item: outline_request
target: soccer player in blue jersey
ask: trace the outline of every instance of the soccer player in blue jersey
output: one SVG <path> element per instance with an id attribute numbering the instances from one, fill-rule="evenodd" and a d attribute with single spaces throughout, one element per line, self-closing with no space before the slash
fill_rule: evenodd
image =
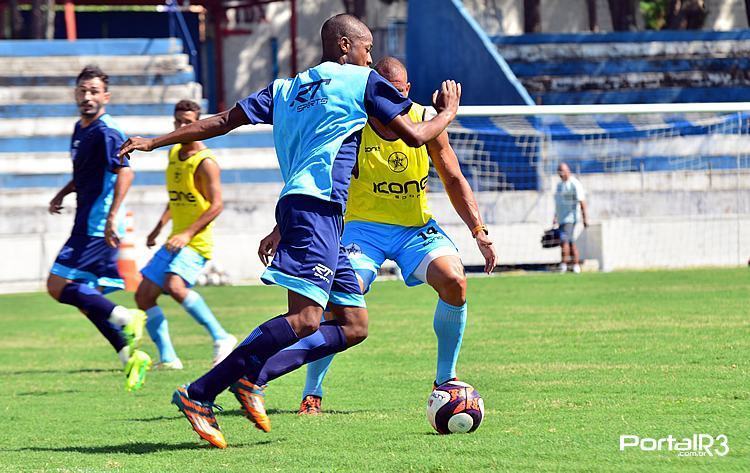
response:
<path id="1" fill-rule="evenodd" d="M 495 268 L 496 256 L 493 243 L 482 220 L 471 187 L 463 175 L 456 155 L 449 142 L 447 131 L 421 148 L 409 147 L 375 119 L 371 117 L 362 133 L 356 169 L 350 187 L 342 241 L 364 293 L 368 292 L 383 262 L 389 258 L 397 263 L 408 287 L 426 283 L 435 289 L 439 297 L 434 313 L 433 326 L 437 339 L 437 363 L 434 387 L 456 378 L 456 367 L 467 318 L 466 277 L 458 250 L 433 217 L 428 205 L 426 189 L 431 160 L 438 173 L 454 208 L 472 234 L 485 261 L 484 271 L 489 273 Z M 307 365 L 307 377 L 299 414 L 317 414 L 321 412 L 322 382 L 334 356 L 330 355 Z M 263 396 L 263 386 L 272 380 L 298 367 L 288 354 L 298 346 L 292 345 L 267 362 L 264 369 L 252 383 L 257 396 Z M 406 69 L 402 63 L 393 57 L 384 57 L 373 67 L 404 96 L 408 96 L 410 85 Z M 275 232 L 262 240 L 258 254 L 265 265 L 272 256 L 279 236 Z M 408 114 L 411 120 L 418 122 L 425 119 L 428 110 L 414 102 Z M 253 420 L 265 421 L 265 398 L 260 398 L 251 412 Z"/>
<path id="2" fill-rule="evenodd" d="M 447 80 L 433 97 L 437 115 L 430 120 L 415 124 L 406 115 L 411 105 L 391 84 L 366 66 L 371 64 L 372 35 L 366 25 L 353 16 L 343 14 L 327 19 L 321 30 L 323 55 L 321 64 L 287 79 L 275 80 L 267 87 L 242 100 L 231 110 L 200 121 L 164 136 L 151 139 L 133 137 L 122 146 L 121 156 L 136 150 L 148 151 L 171 144 L 205 139 L 225 133 L 244 124 L 273 124 L 275 146 L 285 185 L 276 208 L 276 218 L 280 239 L 274 259 L 262 276 L 263 282 L 278 284 L 288 289 L 288 311 L 260 325 L 222 362 L 196 381 L 177 389 L 172 399 L 199 435 L 216 447 L 225 448 L 226 443 L 212 410 L 216 396 L 230 386 L 247 411 L 253 399 L 240 378 L 255 378 L 268 359 L 290 345 L 304 339 L 295 356 L 305 363 L 342 351 L 364 340 L 367 334 L 367 312 L 358 282 L 340 240 L 349 183 L 362 130 L 369 116 L 374 116 L 410 146 L 420 146 L 436 138 L 455 117 L 460 99 L 460 85 Z M 320 322 L 325 306 L 329 306 L 334 320 Z"/>
<path id="3" fill-rule="evenodd" d="M 142 386 L 151 361 L 147 354 L 136 349 L 141 339 L 146 318 L 143 312 L 126 309 L 111 302 L 101 294 L 125 287 L 117 269 L 118 233 L 122 233 L 123 201 L 133 179 L 133 171 L 118 156 L 118 151 L 125 137 L 105 109 L 110 97 L 108 90 L 108 76 L 96 66 L 86 66 L 77 77 L 75 95 L 80 114 L 71 142 L 71 156 L 73 163 L 73 179 L 54 196 L 49 205 L 50 213 L 59 215 L 65 195 L 76 192 L 77 202 L 74 225 L 70 236 L 56 258 L 47 281 L 47 290 L 56 301 L 76 307 L 85 314 L 114 348 L 125 369 L 127 390 L 136 390 Z"/>

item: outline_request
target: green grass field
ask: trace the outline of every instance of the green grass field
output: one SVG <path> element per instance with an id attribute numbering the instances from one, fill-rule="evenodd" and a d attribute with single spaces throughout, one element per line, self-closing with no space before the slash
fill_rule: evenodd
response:
<path id="1" fill-rule="evenodd" d="M 3 395 L 0 440 L 0 470 L 72 472 L 119 471 L 147 472 L 250 471 L 389 471 L 750 471 L 750 274 L 744 269 L 571 275 L 529 275 L 471 279 L 469 283 L 469 321 L 459 365 L 460 378 L 473 384 L 485 398 L 486 418 L 477 433 L 442 437 L 433 433 L 423 413 L 434 374 L 435 343 L 431 320 L 436 296 L 428 287 L 408 289 L 398 282 L 376 283 L 368 300 L 371 318 L 370 339 L 338 357 L 329 374 L 323 406 L 329 413 L 313 419 L 296 416 L 304 369 L 276 381 L 267 391 L 273 429 L 268 435 L 256 430 L 243 418 L 233 397 L 225 393 L 217 400 L 226 410 L 217 417 L 230 445 L 225 451 L 211 449 L 196 436 L 169 401 L 173 388 L 204 373 L 212 355 L 208 335 L 171 301 L 164 301 L 175 345 L 187 368 L 182 372 L 151 372 L 143 390 L 126 394 L 114 352 L 82 315 L 40 294 L 0 296 L 0 383 Z M 225 287 L 200 290 L 221 320 L 237 337 L 244 337 L 257 323 L 284 311 L 285 294 L 276 287 Z M 725 457 L 680 457 L 674 452 L 619 451 L 619 436 L 626 433 L 649 437 L 688 437 L 695 433 L 727 434 L 730 451 Z M 131 305 L 130 294 L 118 294 L 116 300 Z M 154 356 L 156 350 L 149 340 L 144 349 Z"/>

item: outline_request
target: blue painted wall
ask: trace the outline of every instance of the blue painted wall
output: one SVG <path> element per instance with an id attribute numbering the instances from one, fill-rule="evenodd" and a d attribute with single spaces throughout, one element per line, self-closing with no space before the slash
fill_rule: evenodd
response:
<path id="1" fill-rule="evenodd" d="M 410 0 L 408 8 L 407 47 L 407 67 L 412 88 L 410 94 L 416 101 L 426 104 L 430 104 L 432 92 L 446 79 L 453 79 L 463 83 L 462 105 L 516 105 L 533 104 L 532 100 L 484 32 L 465 9 L 459 0 Z"/>

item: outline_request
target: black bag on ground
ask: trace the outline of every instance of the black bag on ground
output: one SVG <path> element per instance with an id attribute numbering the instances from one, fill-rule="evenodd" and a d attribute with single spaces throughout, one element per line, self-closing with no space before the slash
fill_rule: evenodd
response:
<path id="1" fill-rule="evenodd" d="M 560 232 L 559 228 L 553 228 L 544 232 L 544 233 L 541 239 L 541 244 L 543 248 L 552 248 L 560 246 Z"/>

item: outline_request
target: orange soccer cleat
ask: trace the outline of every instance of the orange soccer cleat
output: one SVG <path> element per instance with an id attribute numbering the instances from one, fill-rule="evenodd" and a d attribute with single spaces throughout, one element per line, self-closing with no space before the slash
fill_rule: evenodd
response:
<path id="1" fill-rule="evenodd" d="M 314 395 L 308 395 L 303 398 L 299 408 L 298 415 L 318 415 L 322 413 L 321 407 L 322 399 L 321 397 Z"/>
<path id="2" fill-rule="evenodd" d="M 242 407 L 246 417 L 253 422 L 256 428 L 265 432 L 270 432 L 271 428 L 271 424 L 265 408 L 265 394 L 264 390 L 265 386 L 257 386 L 244 376 L 229 388 L 229 389 L 235 396 Z"/>
<path id="3" fill-rule="evenodd" d="M 180 411 L 190 423 L 195 432 L 202 438 L 214 446 L 222 449 L 227 447 L 226 441 L 217 423 L 213 410 L 214 407 L 221 411 L 220 407 L 212 403 L 200 402 L 189 398 L 187 389 L 188 385 L 183 385 L 174 392 L 172 399 L 172 403 L 176 405 Z"/>

